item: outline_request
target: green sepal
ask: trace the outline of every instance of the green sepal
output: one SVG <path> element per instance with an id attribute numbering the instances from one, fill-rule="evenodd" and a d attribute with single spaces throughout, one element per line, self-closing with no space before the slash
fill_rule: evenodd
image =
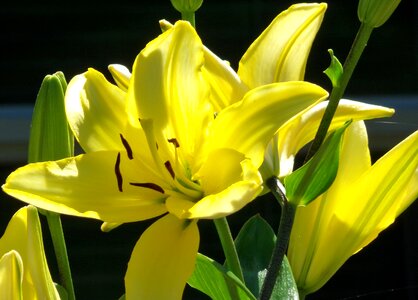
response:
<path id="1" fill-rule="evenodd" d="M 36 162 L 54 160 L 60 159 L 74 155 L 74 139 L 66 118 L 65 110 L 64 97 L 67 85 L 63 72 L 58 72 L 54 74 L 45 76 L 38 93 L 33 113 L 30 134 L 28 154 L 28 162 Z"/>
<path id="2" fill-rule="evenodd" d="M 196 259 L 196 263 L 194 271 L 190 278 L 187 281 L 189 285 L 207 295 L 214 300 L 255 300 L 256 298 L 244 284 L 230 271 L 229 271 L 223 266 L 205 255 L 198 253 Z"/>
<path id="3" fill-rule="evenodd" d="M 296 205 L 306 206 L 328 189 L 335 179 L 338 170 L 340 147 L 342 141 L 342 137 L 345 130 L 351 123 L 351 121 L 347 121 L 344 125 L 330 134 L 318 151 L 306 164 L 286 177 L 284 181 L 288 201 Z"/>
<path id="4" fill-rule="evenodd" d="M 343 67 L 339 60 L 338 59 L 334 54 L 332 49 L 328 49 L 331 59 L 331 61 L 330 66 L 323 72 L 327 75 L 331 82 L 333 87 L 339 87 L 340 83 L 343 73 Z"/>

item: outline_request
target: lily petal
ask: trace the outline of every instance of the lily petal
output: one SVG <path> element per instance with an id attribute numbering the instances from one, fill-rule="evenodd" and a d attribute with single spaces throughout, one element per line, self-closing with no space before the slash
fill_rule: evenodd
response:
<path id="1" fill-rule="evenodd" d="M 356 122 L 349 127 L 358 128 L 345 136 L 340 159 L 341 163 L 336 180 L 327 192 L 308 206 L 298 208 L 288 250 L 288 256 L 299 288 L 307 294 L 315 291 L 325 284 L 349 257 L 359 251 L 377 237 L 379 233 L 390 225 L 400 213 L 418 197 L 418 132 L 412 134 L 370 167 L 370 160 L 367 145 L 363 140 L 367 140 L 366 129 L 359 126 L 363 122 Z"/>
<path id="2" fill-rule="evenodd" d="M 23 299 L 22 291 L 23 273 L 23 263 L 18 251 L 12 250 L 3 255 L 0 260 L 0 298 L 6 300 Z"/>
<path id="3" fill-rule="evenodd" d="M 203 64 L 203 46 L 197 34 L 188 22 L 178 21 L 175 25 L 151 42 L 147 46 L 138 56 L 134 64 L 132 77 L 128 93 L 129 109 L 134 119 L 152 119 L 156 131 L 163 132 L 167 139 L 176 139 L 179 143 L 183 153 L 190 155 L 197 152 L 195 146 L 201 144 L 201 140 L 205 137 L 207 124 L 214 118 L 209 99 L 209 88 L 200 71 Z"/>
<path id="4" fill-rule="evenodd" d="M 86 152 L 123 149 L 120 140 L 119 135 L 125 127 L 127 116 L 125 109 L 125 92 L 108 82 L 101 73 L 93 69 L 90 69 L 83 74 L 74 77 L 70 82 L 67 88 L 65 99 L 67 117 L 72 131 L 82 147 Z"/>
<path id="5" fill-rule="evenodd" d="M 278 130 L 281 125 L 296 114 L 310 106 L 326 98 L 328 94 L 325 90 L 320 87 L 310 83 L 304 82 L 286 82 L 267 85 L 249 91 L 242 100 L 220 112 L 216 118 L 211 129 L 208 148 L 209 150 L 219 148 L 230 148 L 242 153 L 252 160 L 255 166 L 260 166 L 263 160 L 265 148 L 273 135 Z"/>
<path id="6" fill-rule="evenodd" d="M 227 216 L 239 210 L 254 199 L 262 190 L 262 179 L 257 168 L 253 165 L 251 160 L 244 158 L 242 154 L 230 149 L 219 149 L 212 153 L 197 175 L 201 180 L 206 196 L 187 210 L 183 217 L 194 218 L 212 219 Z"/>
<path id="7" fill-rule="evenodd" d="M 15 250 L 20 257 L 24 267 L 23 272 L 22 290 L 24 299 L 60 299 L 59 295 L 53 283 L 48 267 L 44 251 L 41 228 L 38 213 L 36 208 L 31 206 L 27 206 L 18 210 L 12 218 L 9 223 L 4 234 L 0 240 L 0 255 L 2 256 L 6 253 L 10 253 L 11 250 Z"/>
<path id="8" fill-rule="evenodd" d="M 255 41 L 249 48 L 242 58 L 239 65 L 238 74 L 245 84 L 250 88 L 254 88 L 266 84 L 277 82 L 303 80 L 307 59 L 312 43 L 321 24 L 327 5 L 324 3 L 318 4 L 314 3 L 312 4 L 297 4 L 293 5 L 287 10 L 278 15 L 269 26 Z"/>
<path id="9" fill-rule="evenodd" d="M 195 221 L 181 220 L 173 215 L 169 214 L 164 217 L 159 219 L 144 232 L 135 247 L 132 253 L 125 278 L 126 296 L 127 299 L 153 299 L 180 300 L 187 280 L 194 270 L 195 260 L 197 254 L 199 242 L 199 232 Z"/>
<path id="10" fill-rule="evenodd" d="M 269 168 L 273 174 L 280 177 L 284 177 L 292 172 L 295 156 L 301 148 L 314 138 L 316 132 L 327 105 L 329 101 L 324 101 L 298 114 L 288 121 L 279 129 L 275 143 L 278 145 L 271 145 L 266 153 L 266 159 L 264 163 L 270 165 Z M 339 104 L 329 129 L 330 132 L 341 126 L 347 121 L 351 119 L 355 121 L 386 117 L 392 116 L 395 110 L 388 108 L 350 100 L 342 99 Z"/>
<path id="11" fill-rule="evenodd" d="M 44 209 L 71 215 L 98 219 L 108 222 L 122 223 L 142 220 L 158 216 L 166 212 L 164 201 L 167 196 L 159 188 L 165 187 L 160 178 L 156 177 L 154 171 L 150 169 L 139 160 L 130 160 L 126 157 L 120 157 L 120 152 L 104 151 L 102 152 L 95 152 L 57 161 L 30 164 L 18 169 L 9 176 L 2 188 L 11 196 Z"/>
<path id="12" fill-rule="evenodd" d="M 129 86 L 129 82 L 131 77 L 131 74 L 129 70 L 125 66 L 118 64 L 112 64 L 107 67 L 110 72 L 118 87 L 122 90 L 126 92 L 127 92 Z"/>

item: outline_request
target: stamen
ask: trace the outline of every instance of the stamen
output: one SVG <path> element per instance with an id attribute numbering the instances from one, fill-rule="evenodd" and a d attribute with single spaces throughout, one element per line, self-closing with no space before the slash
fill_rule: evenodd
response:
<path id="1" fill-rule="evenodd" d="M 133 153 L 131 148 L 128 142 L 123 136 L 124 135 L 120 134 L 120 137 L 123 145 L 127 153 L 128 158 L 131 160 L 133 159 Z"/>
<path id="2" fill-rule="evenodd" d="M 166 161 L 164 164 L 166 168 L 170 174 L 173 179 L 175 179 L 175 174 L 170 162 L 171 161 Z"/>
<path id="3" fill-rule="evenodd" d="M 136 183 L 130 182 L 130 185 L 140 187 L 146 188 L 154 190 L 163 194 L 165 193 L 163 189 L 163 188 L 158 185 L 154 183 Z"/>
<path id="4" fill-rule="evenodd" d="M 176 148 L 180 147 L 180 146 L 176 138 L 170 138 L 172 139 L 168 139 L 168 142 L 172 143 Z"/>
<path id="5" fill-rule="evenodd" d="M 121 192 L 123 192 L 122 186 L 123 182 L 122 173 L 121 175 L 120 166 L 120 161 L 121 161 L 120 157 L 120 153 L 118 153 L 115 165 L 115 173 L 117 181 L 118 189 Z"/>

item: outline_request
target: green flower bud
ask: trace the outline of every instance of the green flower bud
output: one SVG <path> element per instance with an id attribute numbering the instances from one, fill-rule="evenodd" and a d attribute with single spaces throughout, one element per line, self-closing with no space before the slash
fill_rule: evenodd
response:
<path id="1" fill-rule="evenodd" d="M 203 0 L 171 0 L 171 2 L 174 8 L 181 13 L 188 13 L 197 11 L 199 9 L 203 2 Z"/>
<path id="2" fill-rule="evenodd" d="M 399 4 L 401 0 L 360 0 L 358 7 L 358 17 L 361 22 L 371 27 L 376 28 L 381 26 L 387 21 Z"/>
<path id="3" fill-rule="evenodd" d="M 64 96 L 67 85 L 63 72 L 58 72 L 52 75 L 47 75 L 44 79 L 39 90 L 36 101 L 32 117 L 32 123 L 30 133 L 28 156 L 28 162 L 35 162 L 52 160 L 56 160 L 74 155 L 74 139 L 66 118 L 64 100 Z"/>

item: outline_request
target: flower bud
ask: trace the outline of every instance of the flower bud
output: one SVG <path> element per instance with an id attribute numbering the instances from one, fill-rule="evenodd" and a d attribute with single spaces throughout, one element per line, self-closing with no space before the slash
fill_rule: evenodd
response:
<path id="1" fill-rule="evenodd" d="M 361 22 L 370 26 L 371 27 L 376 28 L 381 26 L 387 21 L 399 4 L 401 0 L 360 0 L 358 7 L 358 17 Z"/>
<path id="2" fill-rule="evenodd" d="M 74 140 L 66 118 L 64 99 L 65 90 L 67 86 L 63 72 L 58 72 L 52 75 L 47 75 L 44 79 L 38 93 L 32 117 L 32 123 L 30 133 L 28 157 L 28 162 L 36 162 L 61 159 L 67 157 L 72 156 L 74 151 Z"/>
<path id="3" fill-rule="evenodd" d="M 171 0 L 171 2 L 174 8 L 181 13 L 188 13 L 197 11 L 199 9 L 203 2 L 203 0 Z"/>

